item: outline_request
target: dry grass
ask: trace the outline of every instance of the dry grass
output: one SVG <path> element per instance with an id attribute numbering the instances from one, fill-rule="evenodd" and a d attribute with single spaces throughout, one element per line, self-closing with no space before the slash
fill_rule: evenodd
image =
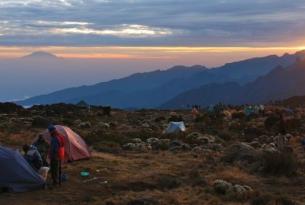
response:
<path id="1" fill-rule="evenodd" d="M 233 164 L 225 165 L 219 160 L 222 155 L 221 151 L 194 155 L 190 152 L 173 153 L 169 151 L 141 153 L 118 152 L 114 155 L 95 151 L 92 159 L 68 164 L 63 169 L 70 179 L 61 186 L 63 187 L 19 194 L 0 194 L 0 204 L 25 205 L 51 205 L 64 204 L 71 205 L 86 204 L 101 205 L 105 204 L 124 205 L 137 199 L 156 200 L 162 205 L 220 205 L 224 204 L 231 205 L 237 205 L 242 203 L 233 200 L 224 200 L 213 192 L 211 185 L 215 179 L 223 179 L 233 183 L 249 185 L 260 194 L 268 194 L 273 199 L 281 195 L 285 195 L 289 198 L 301 202 L 305 202 L 305 178 L 303 173 L 291 178 L 283 177 L 261 176 L 257 173 L 250 173 L 243 168 Z M 61 124 L 68 120 L 71 124 L 72 129 L 79 133 L 94 146 L 115 143 L 119 147 L 121 142 L 129 138 L 138 137 L 145 139 L 149 137 L 170 137 L 175 140 L 175 136 L 162 136 L 162 131 L 170 112 L 162 111 L 149 111 L 133 112 L 115 111 L 111 117 L 99 116 L 92 113 L 83 116 L 79 115 L 64 117 L 52 117 Z M 18 119 L 9 125 L 7 129 L 0 129 L 0 143 L 19 149 L 22 144 L 31 142 L 35 135 L 43 129 L 33 129 L 29 124 L 24 124 L 17 129 L 18 121 L 23 121 Z M 178 113 L 183 115 L 190 132 L 195 132 L 221 134 L 228 136 L 223 138 L 225 146 L 244 139 L 241 135 L 242 128 L 228 131 L 230 122 L 224 122 L 225 129 L 210 130 L 198 122 L 196 126 L 191 120 L 191 116 L 189 112 L 182 111 Z M 84 178 L 80 177 L 80 173 L 84 168 L 91 173 L 90 179 L 97 176 L 97 180 L 86 183 Z M 80 129 L 75 121 L 80 119 L 88 121 L 93 125 L 91 129 Z M 261 129 L 264 118 L 243 122 L 242 126 L 255 125 Z M 99 122 L 114 123 L 114 126 L 108 129 L 102 129 L 95 135 Z M 141 127 L 143 121 L 149 121 L 152 125 L 152 129 Z M 159 117 L 166 118 L 165 122 L 154 122 Z M 296 147 L 299 141 L 293 138 L 292 145 Z M 10 122 L 9 119 L 0 119 L 0 123 Z M 250 201 L 241 204 L 248 205 Z M 184 136 L 179 136 L 182 141 Z"/>

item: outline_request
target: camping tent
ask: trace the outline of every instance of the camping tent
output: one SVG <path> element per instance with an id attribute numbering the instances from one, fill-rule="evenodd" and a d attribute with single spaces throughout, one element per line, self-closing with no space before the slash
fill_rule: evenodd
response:
<path id="1" fill-rule="evenodd" d="M 45 183 L 41 176 L 31 167 L 19 152 L 11 149 L 0 146 L 0 163 L 1 167 L 0 172 L 0 189 L 7 189 L 12 192 L 23 192 L 43 188 Z"/>
<path id="2" fill-rule="evenodd" d="M 184 122 L 170 122 L 166 130 L 165 131 L 166 134 L 177 133 L 181 132 L 185 132 L 186 130 Z"/>
<path id="3" fill-rule="evenodd" d="M 65 161 L 73 161 L 90 158 L 91 155 L 87 145 L 83 139 L 77 134 L 68 127 L 59 125 L 55 125 L 56 129 L 59 133 L 63 135 L 65 140 Z M 50 135 L 48 131 L 48 129 L 41 134 L 46 142 L 50 143 L 51 136 Z"/>

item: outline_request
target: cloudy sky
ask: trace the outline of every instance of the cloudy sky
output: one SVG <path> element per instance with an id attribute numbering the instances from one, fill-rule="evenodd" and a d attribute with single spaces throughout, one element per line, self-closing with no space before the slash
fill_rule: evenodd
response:
<path id="1" fill-rule="evenodd" d="M 0 0 L 0 57 L 16 57 L 37 50 L 51 51 L 63 57 L 88 58 L 107 58 L 162 59 L 166 58 L 175 60 L 184 56 L 191 60 L 200 58 L 194 64 L 198 63 L 214 65 L 258 54 L 262 55 L 274 53 L 293 52 L 302 48 L 305 43 L 305 0 L 299 0 L 166 0 Z M 209 60 L 211 53 L 219 57 L 218 62 Z M 219 53 L 224 53 L 220 57 Z"/>
<path id="2" fill-rule="evenodd" d="M 299 0 L 129 0 L 0 0 L 0 100 L 18 99 L 50 92 L 64 88 L 96 83 L 122 77 L 133 73 L 169 68 L 175 65 L 189 65 L 200 64 L 212 68 L 226 63 L 249 58 L 273 54 L 282 55 L 287 52 L 292 53 L 305 48 L 305 0 Z M 60 60 L 50 61 L 25 62 L 20 57 L 36 51 L 44 51 L 52 53 L 58 56 Z M 60 79 L 55 84 L 53 79 Z"/>

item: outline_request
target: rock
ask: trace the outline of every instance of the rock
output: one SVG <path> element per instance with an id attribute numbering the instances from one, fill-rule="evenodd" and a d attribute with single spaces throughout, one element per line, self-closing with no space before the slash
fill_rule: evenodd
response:
<path id="1" fill-rule="evenodd" d="M 169 150 L 172 151 L 187 150 L 191 149 L 190 148 L 190 145 L 187 144 L 181 141 L 177 140 L 172 140 L 174 141 L 170 142 L 169 146 Z"/>
<path id="2" fill-rule="evenodd" d="M 156 143 L 160 143 L 160 139 L 156 138 L 148 138 L 147 141 L 147 143 L 151 145 Z"/>
<path id="3" fill-rule="evenodd" d="M 278 150 L 275 144 L 274 143 L 271 143 L 267 144 L 262 145 L 262 147 L 261 148 L 263 152 L 271 153 L 275 153 L 279 151 Z"/>
<path id="4" fill-rule="evenodd" d="M 194 132 L 186 136 L 187 139 L 192 140 L 196 139 L 202 136 L 203 135 L 197 132 Z"/>
<path id="5" fill-rule="evenodd" d="M 135 150 L 137 146 L 136 145 L 135 143 L 128 143 L 123 145 L 123 149 L 128 150 Z"/>
<path id="6" fill-rule="evenodd" d="M 142 124 L 142 127 L 145 128 L 150 128 L 151 127 L 149 123 L 146 122 Z"/>
<path id="7" fill-rule="evenodd" d="M 131 151 L 147 152 L 153 149 L 152 148 L 150 145 L 149 145 L 143 142 L 140 143 L 128 143 L 123 145 L 123 149 Z"/>
<path id="8" fill-rule="evenodd" d="M 220 144 L 214 143 L 212 144 L 211 144 L 207 147 L 210 147 L 208 148 L 213 150 L 216 151 L 222 151 L 223 150 L 223 146 Z"/>
<path id="9" fill-rule="evenodd" d="M 247 190 L 244 186 L 236 184 L 236 185 L 233 186 L 233 189 L 231 193 L 229 193 L 229 195 L 233 195 L 231 196 L 237 199 L 245 199 L 247 195 Z"/>
<path id="10" fill-rule="evenodd" d="M 254 148 L 258 148 L 262 145 L 260 143 L 256 141 L 252 141 L 252 142 L 248 144 Z"/>
<path id="11" fill-rule="evenodd" d="M 103 129 L 107 129 L 111 127 L 109 123 L 99 122 L 98 125 L 98 127 Z"/>
<path id="12" fill-rule="evenodd" d="M 80 128 L 84 129 L 91 128 L 91 124 L 88 120 L 87 122 L 82 122 L 77 126 Z"/>
<path id="13" fill-rule="evenodd" d="M 203 134 L 196 132 L 194 132 L 186 136 L 187 139 L 197 143 L 202 144 L 214 143 L 215 141 L 215 137 L 211 135 L 205 134 L 206 135 L 201 135 Z"/>
<path id="14" fill-rule="evenodd" d="M 266 135 L 262 135 L 260 136 L 259 137 L 259 142 L 262 143 L 271 143 L 273 141 L 273 137 L 271 137 Z"/>
<path id="15" fill-rule="evenodd" d="M 202 154 L 211 153 L 212 151 L 212 150 L 205 148 L 201 146 L 195 146 L 192 150 L 193 153 L 198 154 Z"/>
<path id="16" fill-rule="evenodd" d="M 158 150 L 162 149 L 162 144 L 160 140 L 161 139 L 155 138 L 149 138 L 148 140 L 147 138 L 147 143 L 151 146 L 153 150 Z"/>
<path id="17" fill-rule="evenodd" d="M 139 138 L 135 138 L 130 141 L 133 143 L 143 143 L 143 141 Z"/>
<path id="18" fill-rule="evenodd" d="M 116 122 L 111 122 L 109 123 L 110 127 L 115 127 L 119 124 Z"/>
<path id="19" fill-rule="evenodd" d="M 214 136 L 210 135 L 204 135 L 198 138 L 197 139 L 196 141 L 202 144 L 205 144 L 214 143 L 216 139 L 215 138 Z"/>
<path id="20" fill-rule="evenodd" d="M 75 120 L 74 123 L 76 125 L 78 125 L 83 122 L 79 119 Z"/>

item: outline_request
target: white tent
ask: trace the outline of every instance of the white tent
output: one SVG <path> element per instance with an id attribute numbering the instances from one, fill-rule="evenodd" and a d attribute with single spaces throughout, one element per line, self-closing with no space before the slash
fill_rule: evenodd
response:
<path id="1" fill-rule="evenodd" d="M 186 130 L 184 122 L 170 122 L 166 130 L 165 131 L 166 134 L 177 133 L 181 132 L 185 132 Z"/>

